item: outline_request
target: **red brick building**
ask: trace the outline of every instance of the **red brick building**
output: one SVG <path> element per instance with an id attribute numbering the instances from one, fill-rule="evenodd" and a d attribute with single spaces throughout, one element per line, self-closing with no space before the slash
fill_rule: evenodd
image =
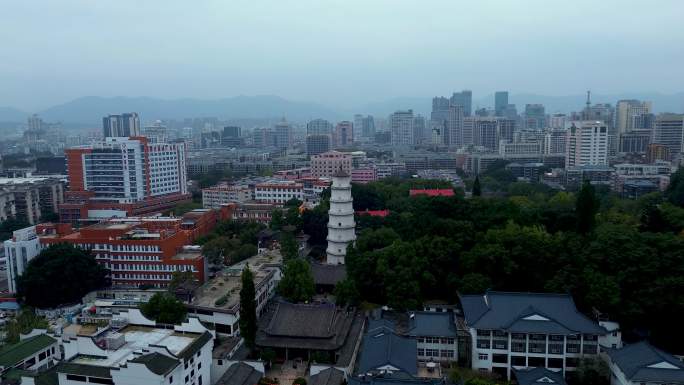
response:
<path id="1" fill-rule="evenodd" d="M 197 280 L 203 283 L 207 276 L 207 264 L 199 246 L 191 246 L 194 240 L 209 233 L 218 221 L 232 218 L 231 206 L 217 210 L 194 210 L 180 217 L 133 217 L 112 219 L 79 229 L 73 229 L 70 224 L 38 224 L 36 230 L 41 244 L 69 243 L 90 251 L 99 263 L 111 270 L 112 286 L 122 286 L 153 285 L 159 287 L 167 286 L 174 272 L 191 271 Z"/>

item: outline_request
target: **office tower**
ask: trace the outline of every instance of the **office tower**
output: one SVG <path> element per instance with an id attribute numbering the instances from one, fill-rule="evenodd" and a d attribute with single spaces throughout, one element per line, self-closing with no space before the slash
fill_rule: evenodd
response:
<path id="1" fill-rule="evenodd" d="M 544 155 L 554 155 L 565 154 L 566 150 L 567 130 L 563 128 L 553 128 L 546 132 L 544 136 Z"/>
<path id="2" fill-rule="evenodd" d="M 355 129 L 354 132 L 354 141 L 356 141 L 363 137 L 362 132 L 363 122 L 364 116 L 360 114 L 355 114 L 354 117 L 353 125 Z"/>
<path id="3" fill-rule="evenodd" d="M 655 122 L 655 115 L 651 113 L 643 113 L 639 114 L 631 116 L 631 124 L 632 130 L 652 130 L 654 126 Z"/>
<path id="4" fill-rule="evenodd" d="M 290 148 L 292 146 L 293 132 L 291 125 L 287 122 L 285 118 L 282 118 L 282 120 L 276 124 L 274 129 L 275 141 L 275 146 L 282 149 Z"/>
<path id="5" fill-rule="evenodd" d="M 444 145 L 444 140 L 443 136 L 444 128 L 444 124 L 445 123 L 433 120 L 429 120 L 431 135 L 431 144 L 437 146 Z"/>
<path id="6" fill-rule="evenodd" d="M 467 117 L 462 119 L 461 128 L 461 146 L 470 146 L 474 144 L 473 134 L 475 125 L 475 121 L 479 118 L 474 116 L 470 116 L 472 117 Z"/>
<path id="7" fill-rule="evenodd" d="M 361 131 L 361 133 L 362 137 L 367 138 L 373 138 L 375 134 L 375 124 L 373 116 L 369 115 L 367 116 L 362 118 L 361 123 L 361 127 L 359 130 L 358 126 L 356 131 Z"/>
<path id="8" fill-rule="evenodd" d="M 449 99 L 445 97 L 434 97 L 432 101 L 432 105 L 431 120 L 441 122 L 445 122 L 448 118 L 448 114 L 450 103 Z"/>
<path id="9" fill-rule="evenodd" d="M 541 104 L 526 104 L 524 115 L 524 121 L 523 127 L 526 129 L 537 130 L 541 130 L 546 127 L 546 122 L 545 107 Z"/>
<path id="10" fill-rule="evenodd" d="M 237 126 L 225 126 L 223 129 L 223 138 L 237 138 L 241 137 L 241 127 Z"/>
<path id="11" fill-rule="evenodd" d="M 307 122 L 307 135 L 331 135 L 333 127 L 331 123 L 324 119 L 315 119 Z"/>
<path id="12" fill-rule="evenodd" d="M 673 158 L 684 151 L 684 114 L 676 114 L 666 113 L 664 114 L 659 114 L 656 118 L 654 126 L 653 143 L 663 145 L 668 148 L 671 158 Z"/>
<path id="13" fill-rule="evenodd" d="M 554 129 L 565 129 L 566 124 L 568 120 L 568 118 L 566 114 L 560 113 L 555 113 L 550 116 L 549 121 L 549 128 Z"/>
<path id="14" fill-rule="evenodd" d="M 255 147 L 263 148 L 268 147 L 272 147 L 276 145 L 276 138 L 273 129 L 269 128 L 255 128 L 252 133 L 253 139 L 253 143 Z"/>
<path id="15" fill-rule="evenodd" d="M 603 122 L 595 121 L 583 121 L 581 122 L 573 122 L 566 134 L 566 159 L 565 168 L 590 165 L 608 165 L 608 128 Z"/>
<path id="16" fill-rule="evenodd" d="M 515 132 L 517 127 L 517 121 L 514 119 L 499 117 L 497 118 L 498 130 L 498 140 L 513 141 Z"/>
<path id="17" fill-rule="evenodd" d="M 117 115 L 109 115 L 103 118 L 103 133 L 105 138 L 110 137 L 134 137 L 140 135 L 140 123 L 138 114 L 134 112 L 130 113 L 125 113 Z"/>
<path id="18" fill-rule="evenodd" d="M 397 111 L 389 116 L 391 139 L 392 146 L 412 146 L 415 144 L 414 139 L 414 118 L 413 111 L 410 109 L 406 111 Z"/>
<path id="19" fill-rule="evenodd" d="M 476 146 L 480 146 L 490 151 L 496 151 L 498 148 L 499 139 L 498 130 L 498 122 L 496 118 L 490 117 L 477 117 L 474 119 L 473 132 L 473 144 Z"/>
<path id="20" fill-rule="evenodd" d="M 345 264 L 345 259 L 348 245 L 353 243 L 356 239 L 353 203 L 353 199 L 351 189 L 351 174 L 340 167 L 332 176 L 332 180 L 327 240 L 328 244 L 326 251 L 327 257 L 327 264 Z"/>
<path id="21" fill-rule="evenodd" d="M 468 90 L 464 90 L 458 93 L 454 93 L 450 99 L 450 105 L 459 105 L 463 107 L 463 113 L 464 117 L 471 116 L 472 108 L 472 91 Z"/>
<path id="22" fill-rule="evenodd" d="M 636 115 L 647 114 L 651 113 L 651 102 L 644 102 L 637 100 L 621 100 L 617 102 L 615 117 L 615 126 L 617 130 L 617 135 L 627 132 L 638 127 L 634 127 L 634 122 L 633 117 Z"/>
<path id="23" fill-rule="evenodd" d="M 624 153 L 639 153 L 643 154 L 647 152 L 648 147 L 651 142 L 653 134 L 652 130 L 633 130 L 620 135 L 619 141 L 619 152 Z"/>
<path id="24" fill-rule="evenodd" d="M 346 147 L 352 145 L 354 136 L 353 131 L 353 123 L 350 121 L 342 121 L 338 122 L 335 128 L 333 136 L 333 142 L 334 146 L 339 147 Z"/>
<path id="25" fill-rule="evenodd" d="M 459 147 L 464 145 L 463 125 L 464 117 L 464 106 L 453 104 L 449 106 L 445 129 L 445 144 L 451 147 Z"/>
<path id="26" fill-rule="evenodd" d="M 505 110 L 508 105 L 508 100 L 509 96 L 508 91 L 499 91 L 495 93 L 495 112 L 496 116 L 504 116 L 503 114 Z"/>
<path id="27" fill-rule="evenodd" d="M 512 119 L 518 119 L 518 114 L 517 109 L 515 104 L 508 104 L 502 111 L 501 116 Z"/>
<path id="28" fill-rule="evenodd" d="M 307 155 L 311 156 L 316 155 L 330 151 L 331 145 L 331 139 L 330 135 L 314 134 L 316 135 L 307 135 L 306 140 L 306 147 Z"/>
<path id="29" fill-rule="evenodd" d="M 425 118 L 419 114 L 414 117 L 414 144 L 422 144 L 428 142 L 430 135 L 428 131 L 427 132 L 426 122 Z"/>
<path id="30" fill-rule="evenodd" d="M 163 143 L 168 142 L 168 136 L 167 127 L 163 125 L 160 120 L 156 120 L 153 124 L 146 126 L 142 127 L 141 131 L 141 135 L 147 138 L 154 143 Z"/>

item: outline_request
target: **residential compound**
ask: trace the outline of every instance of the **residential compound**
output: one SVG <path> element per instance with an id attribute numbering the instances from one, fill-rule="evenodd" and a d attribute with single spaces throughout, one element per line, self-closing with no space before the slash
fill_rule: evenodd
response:
<path id="1" fill-rule="evenodd" d="M 30 177 L 4 178 L 0 178 L 0 220 L 4 221 L 10 217 L 25 221 L 30 224 L 35 224 L 39 222 L 44 215 L 58 212 L 59 206 L 64 200 L 64 195 L 65 183 L 61 178 L 28 176 Z"/>
<path id="2" fill-rule="evenodd" d="M 470 357 L 473 369 L 498 374 L 504 378 L 511 378 L 511 370 L 529 367 L 544 367 L 555 371 L 570 372 L 576 370 L 582 357 L 597 357 L 599 353 L 599 345 L 617 348 L 621 347 L 621 339 L 619 331 L 605 327 L 591 320 L 578 311 L 571 296 L 562 294 L 541 294 L 494 292 L 488 292 L 482 295 L 460 295 L 460 301 L 463 309 L 464 321 L 463 328 L 469 332 L 472 343 Z"/>
<path id="3" fill-rule="evenodd" d="M 565 164 L 566 168 L 579 166 L 594 165 L 608 165 L 608 128 L 603 122 L 597 121 L 584 121 L 582 122 L 573 122 L 572 126 L 567 130 L 566 145 L 566 159 Z"/>
<path id="4" fill-rule="evenodd" d="M 352 170 L 352 158 L 350 154 L 336 151 L 331 151 L 323 153 L 311 157 L 311 176 L 318 178 L 322 177 L 331 178 L 340 168 L 350 174 Z"/>
<path id="5" fill-rule="evenodd" d="M 108 137 L 103 141 L 87 146 L 72 148 L 65 151 L 69 177 L 69 190 L 66 194 L 66 202 L 60 206 L 60 217 L 63 222 L 75 222 L 82 219 L 145 214 L 162 211 L 189 199 L 185 160 L 185 146 L 181 143 L 150 143 L 146 137 Z"/>

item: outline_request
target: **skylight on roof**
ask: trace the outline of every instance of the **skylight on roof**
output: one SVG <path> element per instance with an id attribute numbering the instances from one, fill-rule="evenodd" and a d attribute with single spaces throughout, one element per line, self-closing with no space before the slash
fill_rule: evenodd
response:
<path id="1" fill-rule="evenodd" d="M 679 370 L 680 368 L 670 363 L 665 361 L 661 361 L 661 362 L 649 365 L 648 367 L 650 368 L 663 369 L 674 369 Z"/>
<path id="2" fill-rule="evenodd" d="M 549 319 L 538 314 L 534 314 L 523 318 L 524 320 L 541 321 L 550 321 Z"/>
<path id="3" fill-rule="evenodd" d="M 555 383 L 555 381 L 554 381 L 548 377 L 545 376 L 537 380 L 536 382 L 541 383 Z"/>

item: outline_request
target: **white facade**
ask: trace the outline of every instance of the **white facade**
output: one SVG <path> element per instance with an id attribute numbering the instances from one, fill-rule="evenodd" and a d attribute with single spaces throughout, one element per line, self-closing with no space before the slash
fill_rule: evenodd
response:
<path id="1" fill-rule="evenodd" d="M 603 122 L 597 121 L 584 121 L 582 122 L 576 122 L 567 130 L 566 149 L 566 159 L 565 168 L 590 165 L 608 165 L 608 128 Z"/>
<path id="2" fill-rule="evenodd" d="M 341 170 L 333 176 L 331 191 L 327 240 L 328 244 L 326 252 L 328 264 L 344 264 L 348 245 L 356 240 L 353 201 L 351 190 L 351 175 Z"/>
<path id="3" fill-rule="evenodd" d="M 414 117 L 412 109 L 407 111 L 398 111 L 390 115 L 389 119 L 391 132 L 391 142 L 393 146 L 411 146 L 415 144 L 414 129 Z"/>
<path id="4" fill-rule="evenodd" d="M 243 202 L 252 199 L 252 190 L 246 186 L 234 186 L 228 185 L 226 186 L 218 186 L 202 189 L 202 199 L 203 207 L 209 209 L 217 209 L 226 204 L 233 202 Z"/>
<path id="5" fill-rule="evenodd" d="M 679 153 L 684 152 L 684 115 L 678 114 L 662 114 L 657 117 L 655 122 L 653 142 L 667 146 L 672 157 Z"/>
<path id="6" fill-rule="evenodd" d="M 42 247 L 36 234 L 36 229 L 34 225 L 26 228 L 14 231 L 11 239 L 4 241 L 4 249 L 7 262 L 7 269 L 8 289 L 10 293 L 17 293 L 17 278 L 23 274 L 29 263 L 32 259 L 40 253 Z"/>
<path id="7" fill-rule="evenodd" d="M 257 184 L 255 187 L 255 200 L 261 203 L 283 204 L 294 198 L 303 201 L 304 199 L 304 188 L 302 184 L 290 182 L 274 182 L 272 183 L 267 183 Z"/>
<path id="8" fill-rule="evenodd" d="M 187 194 L 186 153 L 184 143 L 155 143 L 147 144 L 146 140 L 122 137 L 109 137 L 104 141 L 93 145 L 91 152 L 83 153 L 83 174 L 84 188 L 95 193 L 95 198 L 108 201 L 115 200 L 121 203 L 131 203 L 140 201 L 146 198 L 171 194 Z"/>

